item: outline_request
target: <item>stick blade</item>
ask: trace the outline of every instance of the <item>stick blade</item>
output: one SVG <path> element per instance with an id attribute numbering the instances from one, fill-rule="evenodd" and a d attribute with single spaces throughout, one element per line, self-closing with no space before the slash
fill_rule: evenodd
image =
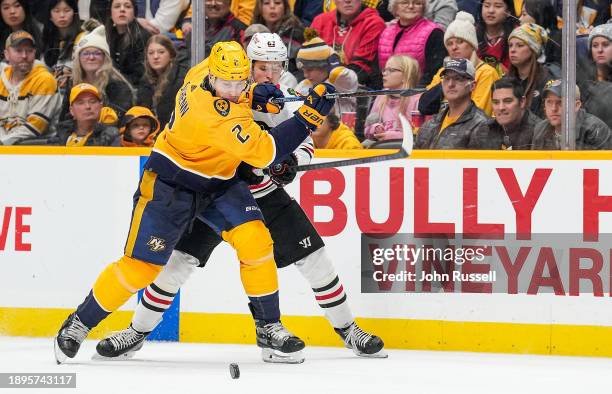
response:
<path id="1" fill-rule="evenodd" d="M 411 125 L 404 115 L 400 113 L 399 116 L 403 132 L 402 149 L 409 155 L 412 153 L 414 141 L 413 130 Z"/>

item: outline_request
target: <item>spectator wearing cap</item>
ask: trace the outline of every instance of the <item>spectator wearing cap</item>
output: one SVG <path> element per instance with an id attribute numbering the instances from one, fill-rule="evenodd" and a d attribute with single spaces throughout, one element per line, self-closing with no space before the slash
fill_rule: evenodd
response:
<path id="1" fill-rule="evenodd" d="M 378 88 L 382 85 L 376 59 L 380 35 L 385 28 L 385 24 L 383 20 L 374 9 L 362 5 L 360 0 L 342 0 L 336 4 L 336 10 L 326 12 L 315 17 L 311 25 L 319 34 L 322 40 L 337 53 L 344 64 L 356 73 L 360 84 L 374 88 Z"/>
<path id="2" fill-rule="evenodd" d="M 4 45 L 9 35 L 13 32 L 22 30 L 31 34 L 34 39 L 36 49 L 38 53 L 36 55 L 37 59 L 42 54 L 43 46 L 40 29 L 33 16 L 28 0 L 0 0 L 0 46 Z M 5 47 L 0 47 L 0 57 L 4 55 L 4 51 Z"/>
<path id="3" fill-rule="evenodd" d="M 160 124 L 158 120 L 148 108 L 139 106 L 135 106 L 126 112 L 120 130 L 121 135 L 119 143 L 123 147 L 152 147 L 160 131 Z"/>
<path id="4" fill-rule="evenodd" d="M 72 78 L 69 84 L 68 93 L 72 86 L 82 83 L 88 83 L 96 87 L 101 94 L 105 108 L 104 113 L 104 122 L 112 124 L 117 122 L 129 108 L 133 107 L 134 97 L 134 91 L 131 85 L 127 80 L 113 65 L 109 50 L 104 26 L 98 26 L 91 32 L 85 35 L 76 45 L 74 55 L 75 61 Z M 68 106 L 69 102 L 68 97 L 64 97 L 64 106 L 61 119 L 66 120 L 69 116 Z"/>
<path id="5" fill-rule="evenodd" d="M 137 105 L 150 108 L 157 115 L 162 129 L 167 124 L 174 110 L 176 94 L 182 85 L 186 74 L 189 69 L 189 59 L 183 54 L 177 52 L 171 40 L 165 35 L 153 35 L 148 41 L 145 50 L 145 72 L 137 89 Z"/>
<path id="6" fill-rule="evenodd" d="M 350 68 L 342 65 L 338 56 L 329 45 L 327 45 L 320 37 L 315 37 L 304 42 L 303 46 L 298 52 L 296 61 L 298 66 L 304 73 L 305 79 L 300 82 L 296 87 L 296 91 L 302 94 L 307 94 L 316 84 L 326 82 L 331 84 L 335 87 L 337 91 L 343 93 L 356 91 L 358 87 L 358 78 L 356 73 Z M 356 100 L 353 98 L 341 98 L 336 100 L 336 113 L 352 112 L 356 112 Z M 311 32 L 316 33 L 313 29 L 306 29 L 307 35 Z"/>
<path id="7" fill-rule="evenodd" d="M 477 149 L 486 144 L 479 139 L 487 138 L 490 119 L 480 108 L 478 108 L 470 97 L 474 88 L 476 72 L 472 63 L 466 59 L 450 59 L 445 62 L 444 69 L 441 74 L 443 92 L 448 102 L 447 106 L 420 128 L 415 143 L 415 148 L 420 149 Z"/>
<path id="8" fill-rule="evenodd" d="M 543 92 L 545 119 L 538 123 L 534 131 L 533 150 L 560 150 L 562 146 L 561 140 L 562 138 L 561 132 L 563 111 L 561 80 L 552 80 L 547 82 Z M 600 119 L 593 115 L 586 112 L 581 106 L 580 89 L 576 85 L 576 101 L 575 105 L 576 117 L 576 150 L 589 150 L 612 149 L 612 133 L 609 127 Z"/>
<path id="9" fill-rule="evenodd" d="M 112 146 L 119 135 L 117 128 L 100 122 L 103 107 L 102 96 L 98 89 L 93 85 L 85 83 L 80 83 L 71 88 L 69 99 L 72 119 L 58 124 L 57 137 L 54 142 L 61 146 L 75 147 L 84 146 Z"/>
<path id="10" fill-rule="evenodd" d="M 273 33 L 278 34 L 287 48 L 289 61 L 288 70 L 297 77 L 301 78 L 297 68 L 295 59 L 300 48 L 304 40 L 304 27 L 298 17 L 295 16 L 291 10 L 288 0 L 256 0 L 251 23 L 256 24 L 264 24 Z"/>
<path id="11" fill-rule="evenodd" d="M 60 107 L 60 98 L 55 78 L 40 61 L 35 60 L 36 51 L 34 39 L 31 34 L 25 31 L 17 31 L 10 34 L 6 40 L 4 52 L 5 58 L 8 63 L 1 63 L 0 70 L 0 145 L 10 145 L 24 143 L 28 140 L 38 139 L 47 133 Z"/>
<path id="12" fill-rule="evenodd" d="M 612 129 L 612 111 L 610 111 L 610 103 L 612 103 L 612 23 L 597 26 L 592 30 L 589 36 L 588 43 L 589 49 L 588 56 L 578 58 L 577 76 L 577 81 L 581 91 L 582 105 L 585 110 L 601 119 Z"/>
<path id="13" fill-rule="evenodd" d="M 541 104 L 541 96 L 544 86 L 548 80 L 558 77 L 554 69 L 545 63 L 545 57 L 544 46 L 548 39 L 546 31 L 539 25 L 528 23 L 520 26 L 513 30 L 508 39 L 509 47 L 509 53 L 511 64 L 509 75 L 521 81 L 527 100 L 527 104 L 531 111 L 540 117 L 544 117 Z"/>
<path id="14" fill-rule="evenodd" d="M 487 137 L 477 139 L 478 148 L 495 150 L 499 149 L 508 150 L 530 150 L 533 138 L 535 126 L 542 120 L 532 113 L 527 107 L 523 89 L 519 81 L 511 77 L 504 77 L 494 83 L 492 90 L 493 113 L 495 117 L 491 122 L 489 128 L 489 133 Z"/>
<path id="15" fill-rule="evenodd" d="M 492 113 L 491 95 L 490 94 L 493 83 L 500 78 L 498 72 L 491 66 L 479 58 L 477 54 L 478 42 L 474 25 L 474 19 L 471 14 L 462 11 L 457 13 L 456 19 L 448 26 L 444 36 L 444 42 L 449 56 L 446 58 L 455 60 L 466 59 L 470 61 L 475 71 L 475 86 L 473 86 L 471 98 L 475 105 L 488 115 Z M 431 83 L 427 86 L 427 90 L 422 96 L 419 102 L 419 110 L 422 114 L 429 115 L 440 112 L 440 106 L 444 98 L 441 82 L 441 73 L 445 68 L 441 68 L 433 78 Z"/>
<path id="16" fill-rule="evenodd" d="M 133 86 L 138 84 L 144 73 L 144 56 L 145 46 L 151 34 L 140 25 L 136 20 L 137 8 L 135 0 L 112 0 L 110 4 L 110 14 L 105 23 L 106 36 L 114 66 L 120 71 Z"/>
<path id="17" fill-rule="evenodd" d="M 444 45 L 444 32 L 439 25 L 424 17 L 428 4 L 427 0 L 390 0 L 389 5 L 389 10 L 396 18 L 388 24 L 381 34 L 378 46 L 378 56 L 379 66 L 382 71 L 390 55 L 407 55 L 417 60 L 421 73 L 419 85 L 424 86 L 428 85 L 436 73 L 442 66 L 446 51 Z"/>

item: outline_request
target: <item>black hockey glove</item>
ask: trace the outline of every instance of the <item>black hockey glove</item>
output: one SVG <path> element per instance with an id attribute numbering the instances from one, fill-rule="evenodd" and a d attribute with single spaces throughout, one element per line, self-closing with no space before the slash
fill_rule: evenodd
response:
<path id="1" fill-rule="evenodd" d="M 296 178 L 297 172 L 294 167 L 298 164 L 297 158 L 294 154 L 290 154 L 287 158 L 280 163 L 271 165 L 269 168 L 269 174 L 272 181 L 278 186 L 282 187 L 290 183 Z"/>
<path id="2" fill-rule="evenodd" d="M 254 173 L 254 167 L 253 167 L 245 162 L 241 162 L 237 169 L 236 173 L 239 179 L 240 179 L 249 185 L 256 185 L 262 183 L 264 177 L 262 174 L 261 176 Z"/>

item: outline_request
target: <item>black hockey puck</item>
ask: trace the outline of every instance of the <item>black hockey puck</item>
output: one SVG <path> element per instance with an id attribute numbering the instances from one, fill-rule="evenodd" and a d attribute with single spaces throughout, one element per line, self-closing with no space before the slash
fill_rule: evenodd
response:
<path id="1" fill-rule="evenodd" d="M 231 363 L 229 366 L 230 374 L 233 380 L 234 379 L 238 379 L 240 376 L 240 372 L 239 367 L 237 363 Z"/>

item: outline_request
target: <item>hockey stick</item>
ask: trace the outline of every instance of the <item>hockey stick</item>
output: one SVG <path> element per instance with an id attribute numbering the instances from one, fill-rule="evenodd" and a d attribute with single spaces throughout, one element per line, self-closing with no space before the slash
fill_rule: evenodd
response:
<path id="1" fill-rule="evenodd" d="M 381 90 L 359 91 L 343 93 L 331 93 L 325 94 L 325 98 L 330 99 L 364 97 L 387 95 L 398 95 L 404 97 L 415 95 L 423 92 L 427 89 L 390 89 L 388 90 Z M 289 97 L 277 98 L 269 100 L 274 104 L 290 102 L 301 101 L 305 100 L 306 96 L 287 96 Z"/>
<path id="2" fill-rule="evenodd" d="M 327 162 L 299 165 L 292 167 L 294 169 L 299 172 L 313 170 L 366 164 L 409 157 L 413 149 L 413 131 L 411 126 L 407 119 L 401 113 L 399 116 L 402 127 L 403 133 L 402 145 L 398 152 L 394 153 L 369 157 L 341 160 Z"/>

